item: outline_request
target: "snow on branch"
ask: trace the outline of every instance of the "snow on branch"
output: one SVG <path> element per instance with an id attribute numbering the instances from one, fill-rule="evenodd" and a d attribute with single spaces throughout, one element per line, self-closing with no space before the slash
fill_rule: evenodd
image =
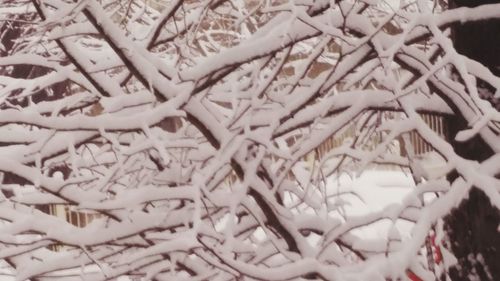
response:
<path id="1" fill-rule="evenodd" d="M 500 18 L 500 4 L 431 12 L 424 8 L 433 1 L 404 5 L 402 0 L 380 5 L 377 1 L 110 1 L 12 0 L 0 8 L 0 168 L 0 256 L 8 272 L 18 280 L 61 278 L 65 280 L 108 280 L 119 277 L 165 280 L 403 280 L 412 274 L 433 281 L 437 273 L 427 264 L 425 238 L 467 195 L 472 186 L 485 191 L 493 206 L 500 207 L 499 183 L 500 115 L 495 106 L 482 98 L 481 80 L 499 91 L 500 80 L 485 66 L 460 54 L 453 48 L 448 29 L 452 24 Z M 490 154 L 480 163 L 459 155 L 451 142 L 465 142 L 480 137 Z M 460 119 L 466 127 L 450 136 L 449 122 Z M 376 197 L 385 203 L 377 209 L 370 207 Z M 459 175 L 450 180 L 452 171 Z"/>

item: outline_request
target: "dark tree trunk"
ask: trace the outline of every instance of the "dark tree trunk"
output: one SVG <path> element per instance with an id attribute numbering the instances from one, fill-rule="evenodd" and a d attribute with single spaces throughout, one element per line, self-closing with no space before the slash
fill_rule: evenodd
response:
<path id="1" fill-rule="evenodd" d="M 445 220 L 445 229 L 449 238 L 449 247 L 458 260 L 458 265 L 450 269 L 449 276 L 454 281 L 478 280 L 491 281 L 500 280 L 500 234 L 498 230 L 500 223 L 500 211 L 493 206 L 485 193 L 475 187 L 469 192 L 469 197 L 460 204 Z M 479 22 L 460 24 L 453 27 L 452 37 L 456 49 L 459 53 L 477 61 L 488 67 L 493 74 L 500 76 L 500 19 Z M 468 125 L 462 116 L 452 116 L 450 122 L 448 140 L 457 154 L 464 158 L 481 162 L 494 154 L 490 147 L 478 136 L 466 142 L 461 143 L 454 140 L 456 133 L 461 130 L 466 129 Z M 454 0 L 450 2 L 450 7 L 474 7 L 485 4 L 500 3 L 500 0 Z M 487 100 L 499 110 L 500 102 L 493 97 L 496 89 L 483 81 L 478 81 L 478 88 L 482 88 L 485 95 L 481 97 Z M 451 181 L 456 180 L 457 174 L 452 174 L 447 178 Z"/>

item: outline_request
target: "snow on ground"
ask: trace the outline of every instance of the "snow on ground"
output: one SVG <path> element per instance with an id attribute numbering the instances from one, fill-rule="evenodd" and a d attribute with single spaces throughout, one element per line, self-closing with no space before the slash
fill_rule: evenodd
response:
<path id="1" fill-rule="evenodd" d="M 358 177 L 351 177 L 345 173 L 338 178 L 332 177 L 328 178 L 327 188 L 337 189 L 339 193 L 344 190 L 354 190 L 359 197 L 352 195 L 346 195 L 343 199 L 345 204 L 344 209 L 345 215 L 350 216 L 360 216 L 379 211 L 392 204 L 398 204 L 415 186 L 411 174 L 402 171 L 380 170 L 367 170 Z M 392 224 L 390 220 L 385 220 L 376 223 L 355 232 L 361 237 L 366 238 L 378 238 L 385 237 Z M 412 223 L 401 221 L 397 221 L 396 226 L 402 235 L 408 235 L 412 227 Z"/>

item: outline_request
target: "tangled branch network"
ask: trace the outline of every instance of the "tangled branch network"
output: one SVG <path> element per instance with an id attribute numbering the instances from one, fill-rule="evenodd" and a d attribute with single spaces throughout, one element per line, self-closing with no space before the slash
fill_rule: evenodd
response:
<path id="1" fill-rule="evenodd" d="M 424 248 L 427 237 L 461 201 L 473 186 L 485 192 L 494 206 L 500 208 L 499 181 L 495 176 L 500 172 L 500 113 L 488 102 L 482 99 L 478 79 L 499 89 L 500 81 L 488 68 L 455 52 L 448 31 L 453 23 L 500 18 L 500 4 L 447 10 L 426 1 L 387 3 L 375 1 L 235 1 L 213 0 L 191 1 L 3 0 L 0 9 L 0 169 L 2 176 L 0 200 L 0 253 L 3 274 L 22 280 L 113 280 L 118 277 L 151 280 L 376 280 L 405 278 L 410 270 L 424 280 L 434 280 L 435 273 L 427 263 Z M 356 184 L 342 184 L 343 179 L 376 169 L 393 169 L 409 175 L 413 186 L 397 203 L 359 215 L 348 211 L 349 201 L 363 200 Z M 492 152 L 482 163 L 459 157 L 445 137 L 423 115 L 460 116 L 469 126 L 450 138 L 463 142 L 475 137 L 481 138 Z M 431 148 L 440 168 L 428 169 L 428 159 L 415 153 L 417 138 Z M 381 222 L 391 224 L 386 236 L 370 238 L 362 233 Z M 411 226 L 407 233 L 400 233 L 396 224 L 403 222 Z M 450 182 L 445 177 L 451 170 L 460 175 Z M 73 217 L 83 221 L 79 225 L 69 220 Z"/>

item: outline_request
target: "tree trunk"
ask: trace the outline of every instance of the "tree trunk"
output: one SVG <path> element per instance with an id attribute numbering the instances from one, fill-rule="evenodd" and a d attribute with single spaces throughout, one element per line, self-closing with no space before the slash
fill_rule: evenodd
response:
<path id="1" fill-rule="evenodd" d="M 472 188 L 467 199 L 462 202 L 445 220 L 445 229 L 448 235 L 450 243 L 449 247 L 458 260 L 458 264 L 450 269 L 449 275 L 453 281 L 462 280 L 500 280 L 500 234 L 498 230 L 500 223 L 500 211 L 493 206 L 484 192 L 476 188 Z M 481 63 L 490 69 L 494 75 L 500 76 L 500 20 L 492 20 L 461 24 L 453 27 L 452 36 L 455 47 L 458 52 Z M 453 140 L 457 132 L 469 127 L 462 116 L 453 116 L 450 121 L 449 133 L 447 135 L 448 140 L 457 154 L 464 158 L 481 162 L 495 154 L 486 143 L 478 136 L 466 142 L 462 143 Z M 478 89 L 482 88 L 483 98 L 491 102 L 494 108 L 500 109 L 500 102 L 493 97 L 495 88 L 483 81 L 478 81 Z M 450 2 L 450 7 L 473 7 L 485 4 L 498 3 L 500 0 L 455 0 Z M 447 178 L 451 181 L 456 180 L 457 174 L 452 174 Z"/>

